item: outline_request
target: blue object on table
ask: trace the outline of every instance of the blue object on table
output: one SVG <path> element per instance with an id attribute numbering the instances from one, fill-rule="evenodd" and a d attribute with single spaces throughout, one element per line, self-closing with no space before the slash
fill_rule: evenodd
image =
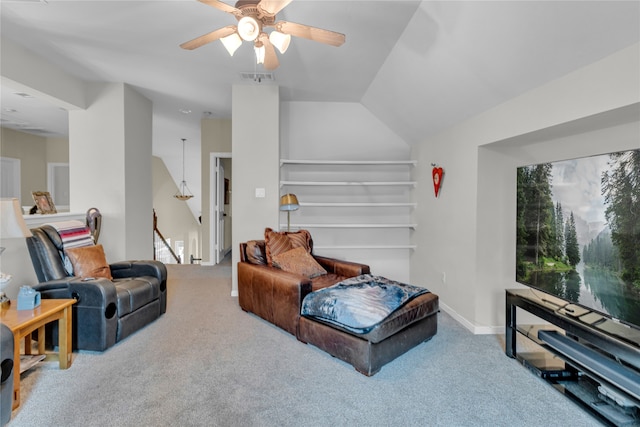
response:
<path id="1" fill-rule="evenodd" d="M 40 292 L 36 291 L 32 288 L 28 286 L 21 286 L 18 294 L 17 303 L 17 310 L 28 310 L 33 309 L 39 306 L 41 302 L 41 297 Z"/>

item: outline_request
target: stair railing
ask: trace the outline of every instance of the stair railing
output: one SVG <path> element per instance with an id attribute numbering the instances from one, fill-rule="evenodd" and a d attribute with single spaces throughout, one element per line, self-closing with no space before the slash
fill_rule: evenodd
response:
<path id="1" fill-rule="evenodd" d="M 164 237 L 160 231 L 157 226 L 157 216 L 155 210 L 153 210 L 153 218 L 154 240 L 154 260 L 159 260 L 165 263 L 175 263 L 180 264 L 181 262 L 180 258 L 176 255 L 171 246 Z"/>

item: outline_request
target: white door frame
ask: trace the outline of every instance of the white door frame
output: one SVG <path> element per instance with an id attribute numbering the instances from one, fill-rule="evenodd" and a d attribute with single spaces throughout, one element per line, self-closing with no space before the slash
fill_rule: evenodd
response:
<path id="1" fill-rule="evenodd" d="M 215 246 L 217 225 L 216 216 L 216 212 L 217 206 L 216 206 L 218 183 L 217 169 L 216 166 L 220 158 L 232 158 L 232 152 L 210 152 L 210 168 L 209 173 L 210 179 L 209 196 L 209 253 L 212 266 L 218 264 L 217 257 L 217 251 Z"/>

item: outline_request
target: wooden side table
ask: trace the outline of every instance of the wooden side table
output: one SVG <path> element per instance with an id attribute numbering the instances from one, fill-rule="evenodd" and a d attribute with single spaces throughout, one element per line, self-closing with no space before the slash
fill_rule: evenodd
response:
<path id="1" fill-rule="evenodd" d="M 57 320 L 59 332 L 59 369 L 66 369 L 72 365 L 72 306 L 76 301 L 72 299 L 43 299 L 37 308 L 30 310 L 17 310 L 17 301 L 13 301 L 10 306 L 0 310 L 0 321 L 11 329 L 14 335 L 14 386 L 13 409 L 17 408 L 20 404 L 20 342 L 24 338 L 25 354 L 31 354 L 31 333 L 37 330 L 38 354 L 45 355 L 45 325 Z"/>

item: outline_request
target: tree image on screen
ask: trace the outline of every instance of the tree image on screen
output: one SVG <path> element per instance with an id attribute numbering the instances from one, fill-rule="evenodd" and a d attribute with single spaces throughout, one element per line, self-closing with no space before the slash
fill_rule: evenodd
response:
<path id="1" fill-rule="evenodd" d="M 619 268 L 622 279 L 640 288 L 640 149 L 632 152 L 611 154 L 611 170 L 604 173 L 602 179 L 602 189 L 606 205 L 605 215 L 611 231 L 611 239 L 614 246 L 613 254 L 618 257 L 612 256 L 607 267 L 612 269 Z M 592 262 L 599 263 L 598 253 L 594 250 Z M 616 265 L 616 261 L 620 262 Z"/>
<path id="2" fill-rule="evenodd" d="M 554 205 L 552 198 L 552 182 L 551 177 L 552 165 L 548 163 L 518 169 L 518 235 L 519 247 L 523 250 L 518 254 L 519 278 L 523 278 L 533 271 L 543 271 L 544 269 L 570 271 L 580 262 L 580 253 L 578 244 L 573 211 L 565 223 L 564 218 L 564 211 L 559 201 Z"/>
<path id="3" fill-rule="evenodd" d="M 544 290 L 572 302 L 581 304 L 633 324 L 640 325 L 640 149 L 598 156 L 520 167 L 517 171 L 517 228 L 516 281 Z"/>

